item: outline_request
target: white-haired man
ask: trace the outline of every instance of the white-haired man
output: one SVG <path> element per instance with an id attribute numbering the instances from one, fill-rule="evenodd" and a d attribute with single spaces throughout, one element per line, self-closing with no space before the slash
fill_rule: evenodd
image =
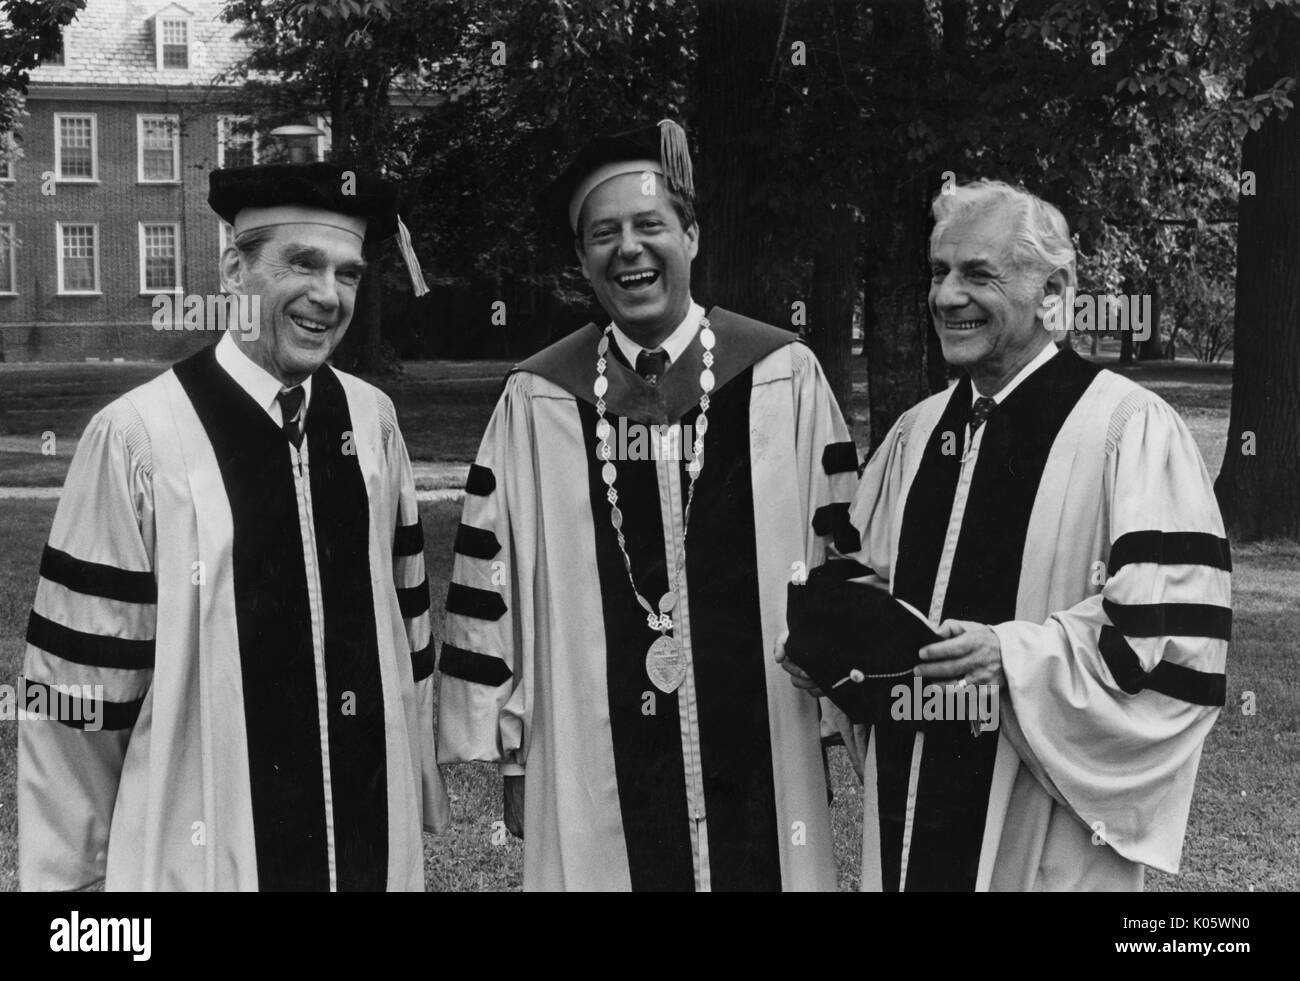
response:
<path id="1" fill-rule="evenodd" d="M 944 639 L 920 650 L 919 678 L 999 696 L 1001 726 L 993 732 L 948 720 L 856 728 L 866 784 L 863 889 L 980 890 L 1141 889 L 1144 866 L 1177 872 L 1201 747 L 1225 699 L 1224 669 L 1230 622 L 1229 550 L 1206 468 L 1184 423 L 1158 396 L 1053 344 L 1043 318 L 1077 277 L 1067 222 L 1054 206 L 1004 183 L 979 181 L 934 199 L 929 305 L 947 362 L 964 372 L 958 384 L 905 412 L 870 458 L 852 510 L 864 573 L 927 615 Z M 786 662 L 800 688 L 812 682 Z"/>

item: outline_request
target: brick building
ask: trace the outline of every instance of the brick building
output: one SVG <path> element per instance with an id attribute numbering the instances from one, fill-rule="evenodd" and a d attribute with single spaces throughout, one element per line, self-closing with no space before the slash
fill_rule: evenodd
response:
<path id="1" fill-rule="evenodd" d="M 215 80 L 244 53 L 233 37 L 236 27 L 219 20 L 221 0 L 186 0 L 182 3 L 91 0 L 65 32 L 63 54 L 33 71 L 18 140 L 23 156 L 7 167 L 0 163 L 0 360 L 33 361 L 125 358 L 175 360 L 213 339 L 198 332 L 154 330 L 154 297 L 161 293 L 208 294 L 218 290 L 217 264 L 228 231 L 206 205 L 208 170 L 252 162 L 256 150 L 254 138 L 242 129 L 232 89 Z"/>

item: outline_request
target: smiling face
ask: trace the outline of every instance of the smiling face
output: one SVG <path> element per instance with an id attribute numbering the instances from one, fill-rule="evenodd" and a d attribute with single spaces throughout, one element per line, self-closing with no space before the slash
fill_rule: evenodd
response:
<path id="1" fill-rule="evenodd" d="M 1052 335 L 1043 327 L 1044 295 L 1062 291 L 1066 281 L 1061 269 L 1048 275 L 1035 273 L 1016 258 L 1013 249 L 1015 221 L 1008 208 L 999 208 L 958 215 L 931 242 L 931 281 L 928 303 L 947 363 L 967 369 L 980 394 L 993 395 L 1042 350 Z"/>
<path id="2" fill-rule="evenodd" d="M 645 175 L 632 173 L 618 176 L 598 185 L 588 196 L 579 214 L 577 252 L 582 271 L 592 286 L 602 307 L 622 330 L 643 347 L 656 348 L 686 316 L 690 302 L 690 266 L 698 250 L 698 224 L 684 229 L 658 174 L 649 182 Z M 658 193 L 644 193 L 651 185 Z"/>
<path id="3" fill-rule="evenodd" d="M 240 345 L 252 360 L 289 387 L 300 383 L 326 363 L 348 329 L 365 263 L 362 257 L 362 240 L 349 231 L 329 225 L 299 223 L 274 226 L 258 257 L 250 260 L 231 248 L 222 259 L 223 284 L 230 293 L 260 296 L 261 329 L 256 339 Z"/>

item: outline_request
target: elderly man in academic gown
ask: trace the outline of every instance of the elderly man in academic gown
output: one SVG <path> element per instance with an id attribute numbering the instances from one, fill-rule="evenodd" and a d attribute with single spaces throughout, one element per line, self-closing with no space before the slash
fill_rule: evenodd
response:
<path id="1" fill-rule="evenodd" d="M 526 890 L 825 890 L 836 885 L 817 705 L 791 688 L 769 654 L 784 621 L 785 584 L 824 557 L 828 543 L 855 549 L 847 514 L 859 461 L 818 362 L 792 333 L 693 301 L 689 269 L 699 241 L 684 134 L 668 121 L 659 128 L 597 140 L 584 149 L 553 189 L 556 220 L 610 320 L 585 326 L 520 365 L 509 377 L 470 473 L 447 608 L 438 726 L 441 762 L 494 762 L 505 776 L 508 826 L 523 834 Z"/>
<path id="2" fill-rule="evenodd" d="M 272 165 L 212 172 L 209 203 L 233 227 L 234 244 L 221 258 L 222 285 L 258 319 L 113 402 L 93 418 L 78 446 L 41 562 L 24 669 L 28 703 L 47 701 L 51 711 L 20 726 L 18 788 L 20 880 L 24 889 L 72 890 L 103 882 L 109 890 L 422 890 L 422 832 L 445 825 L 449 807 L 435 762 L 429 598 L 411 467 L 391 401 L 379 390 L 326 364 L 349 325 L 365 263 L 362 246 L 400 230 L 394 189 L 382 182 L 322 163 Z M 66 702 L 70 691 L 98 701 L 76 713 Z M 403 250 L 419 290 L 418 264 Z M 103 726 L 77 726 L 92 716 Z"/>
<path id="3" fill-rule="evenodd" d="M 919 675 L 927 682 L 969 689 L 990 686 L 999 699 L 1001 725 L 994 733 L 949 719 L 902 726 L 904 711 L 856 728 L 850 741 L 865 771 L 863 888 L 881 890 L 1140 890 L 1145 866 L 1177 872 L 1202 743 L 1225 701 L 1225 663 L 1230 624 L 1229 548 L 1205 466 L 1184 423 L 1162 398 L 1057 346 L 1044 324 L 1075 283 L 1075 259 L 1065 219 L 1052 205 L 1006 184 L 980 181 L 935 198 L 930 307 L 948 364 L 961 369 L 960 382 L 905 412 L 869 459 L 851 513 L 863 547 L 852 555 L 864 580 L 885 588 L 927 617 L 943 639 L 920 649 Z M 810 678 L 785 660 L 797 686 L 814 689 Z"/>

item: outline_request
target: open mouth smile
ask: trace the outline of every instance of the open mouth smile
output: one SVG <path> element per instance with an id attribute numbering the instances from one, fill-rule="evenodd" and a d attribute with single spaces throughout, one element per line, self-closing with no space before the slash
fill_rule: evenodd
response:
<path id="1" fill-rule="evenodd" d="M 660 278 L 660 271 L 652 269 L 616 274 L 613 278 L 615 283 L 623 289 L 633 291 L 646 288 L 655 283 Z"/>
<path id="2" fill-rule="evenodd" d="M 330 325 L 296 315 L 290 314 L 289 317 L 294 324 L 307 331 L 314 334 L 324 334 L 330 329 Z"/>
<path id="3" fill-rule="evenodd" d="M 987 324 L 987 319 L 978 319 L 974 320 L 952 321 L 945 321 L 944 325 L 946 329 L 960 331 L 967 331 L 976 329 Z"/>

